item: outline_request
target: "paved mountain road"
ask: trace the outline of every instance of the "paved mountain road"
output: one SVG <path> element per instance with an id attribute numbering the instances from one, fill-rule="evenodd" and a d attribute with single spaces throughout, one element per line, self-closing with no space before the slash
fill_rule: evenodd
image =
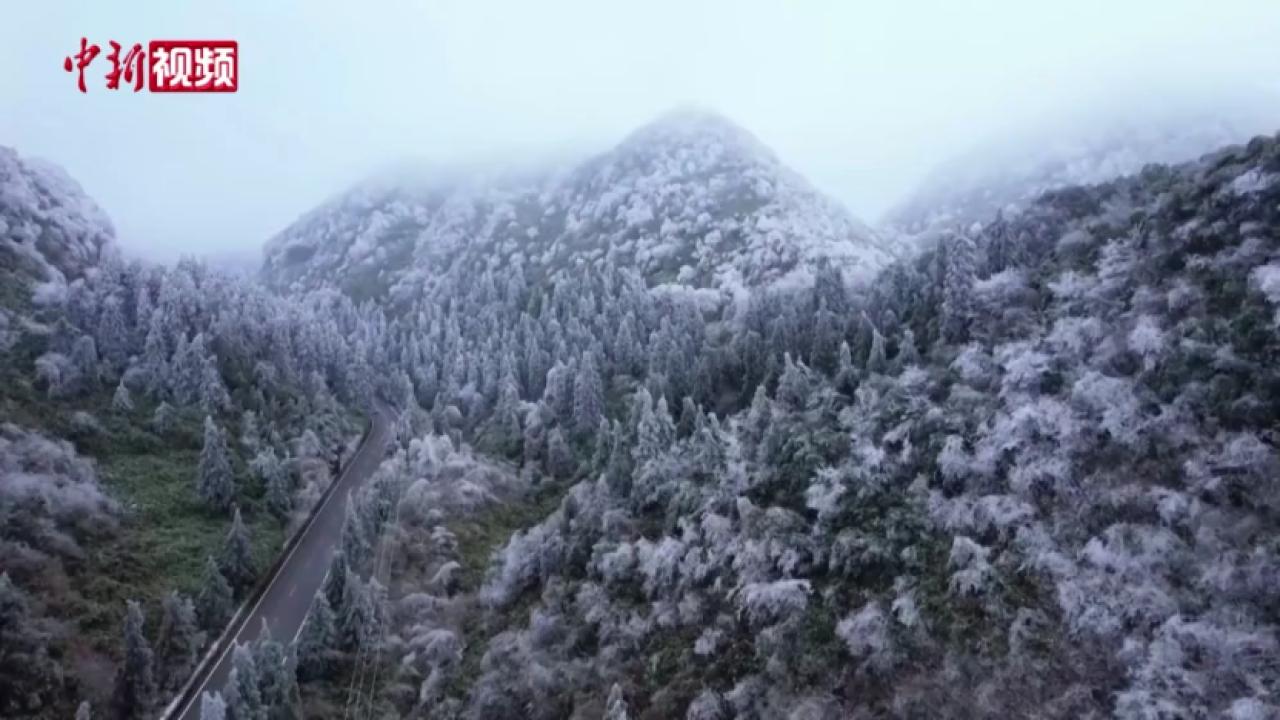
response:
<path id="1" fill-rule="evenodd" d="M 235 632 L 235 643 L 245 643 L 257 639 L 265 622 L 275 639 L 286 643 L 293 639 L 304 621 L 315 593 L 319 588 L 328 569 L 333 551 L 340 539 L 348 495 L 372 475 L 383 459 L 393 435 L 394 416 L 390 409 L 380 404 L 375 409 L 369 435 L 335 482 L 338 486 L 327 498 L 309 527 L 288 555 L 267 589 Z M 230 671 L 232 642 L 198 681 L 198 688 L 185 703 L 163 717 L 175 720 L 199 720 L 202 694 L 208 690 L 224 690 Z"/>

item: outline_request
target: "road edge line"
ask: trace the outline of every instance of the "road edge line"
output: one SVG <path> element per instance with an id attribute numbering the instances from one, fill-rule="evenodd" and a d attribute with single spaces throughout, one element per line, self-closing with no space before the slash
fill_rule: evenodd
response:
<path id="1" fill-rule="evenodd" d="M 232 642 L 256 610 L 303 539 L 310 530 L 319 514 L 330 501 L 353 465 L 356 457 L 364 450 L 373 434 L 376 419 L 371 417 L 362 438 L 348 463 L 325 491 L 319 502 L 314 506 L 301 526 L 287 541 L 267 574 L 240 606 L 227 626 L 205 654 L 181 690 L 168 704 L 160 716 L 161 720 L 171 720 L 181 716 L 202 691 L 207 683 L 208 676 L 231 650 Z"/>

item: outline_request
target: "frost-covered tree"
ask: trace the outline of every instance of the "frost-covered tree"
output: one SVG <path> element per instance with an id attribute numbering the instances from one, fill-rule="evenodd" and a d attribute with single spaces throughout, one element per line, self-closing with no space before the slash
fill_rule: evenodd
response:
<path id="1" fill-rule="evenodd" d="M 257 576 L 256 564 L 254 559 L 249 531 L 243 521 L 239 507 L 234 510 L 231 525 L 224 542 L 218 565 L 223 576 L 238 596 L 251 587 Z"/>
<path id="2" fill-rule="evenodd" d="M 195 601 L 195 606 L 202 627 L 211 634 L 216 634 L 229 621 L 234 608 L 234 592 L 218 564 L 212 556 L 207 556 L 201 587 Z"/>
<path id="3" fill-rule="evenodd" d="M 784 357 L 784 368 L 778 383 L 776 395 L 777 400 L 789 409 L 796 410 L 802 409 L 807 405 L 811 392 L 808 374 L 805 368 L 792 360 L 791 356 L 788 352 Z"/>
<path id="4" fill-rule="evenodd" d="M 350 567 L 344 551 L 340 547 L 334 551 L 330 561 L 330 565 L 325 577 L 324 583 L 321 591 L 325 594 L 330 607 L 337 613 L 341 613 L 346 595 L 345 584 L 350 571 Z"/>
<path id="5" fill-rule="evenodd" d="M 566 478 L 573 474 L 574 464 L 573 453 L 559 427 L 551 429 L 547 436 L 547 469 L 549 473 L 558 478 Z"/>
<path id="6" fill-rule="evenodd" d="M 378 611 L 375 605 L 376 599 L 369 586 L 353 573 L 349 573 L 344 586 L 345 594 L 338 626 L 339 647 L 348 652 L 353 652 L 365 647 L 374 640 L 377 632 Z"/>
<path id="7" fill-rule="evenodd" d="M 195 668 L 206 637 L 200 628 L 194 603 L 188 598 L 175 591 L 165 597 L 162 603 L 162 617 L 154 650 L 157 663 L 158 686 L 163 690 L 171 692 L 178 690 Z"/>
<path id="8" fill-rule="evenodd" d="M 266 715 L 260 691 L 260 674 L 249 644 L 236 643 L 232 653 L 232 665 L 226 688 L 226 713 L 229 720 L 260 720 Z"/>
<path id="9" fill-rule="evenodd" d="M 156 686 L 154 677 L 153 654 L 143 631 L 144 620 L 141 606 L 135 601 L 128 601 L 123 633 L 124 655 L 115 679 L 111 704 L 113 716 L 123 719 L 148 717 L 156 698 Z"/>
<path id="10" fill-rule="evenodd" d="M 604 416 L 604 396 L 603 385 L 593 352 L 584 353 L 574 381 L 573 425 L 577 433 L 586 435 L 596 430 L 600 421 Z"/>
<path id="11" fill-rule="evenodd" d="M 277 641 L 272 638 L 268 625 L 264 622 L 259 636 L 252 646 L 252 652 L 255 666 L 258 671 L 259 692 L 262 704 L 263 716 L 273 718 L 286 706 L 289 692 L 289 682 L 286 677 L 286 671 L 292 672 L 293 668 L 286 665 L 286 657 L 285 648 Z"/>
<path id="12" fill-rule="evenodd" d="M 223 698 L 221 693 L 216 691 L 212 692 L 207 691 L 202 694 L 201 703 L 200 720 L 226 720 L 227 716 L 227 706 Z"/>
<path id="13" fill-rule="evenodd" d="M 976 269 L 976 250 L 974 240 L 966 233 L 953 233 L 943 240 L 945 255 L 945 269 L 943 279 L 943 294 L 941 310 L 941 329 L 943 337 L 947 342 L 960 343 L 967 341 L 970 326 L 974 317 L 974 289 Z"/>
<path id="14" fill-rule="evenodd" d="M 224 512 L 230 510 L 234 503 L 236 491 L 235 483 L 224 433 L 210 416 L 206 416 L 204 423 L 203 445 L 200 456 L 197 477 L 197 496 L 210 508 Z"/>
<path id="15" fill-rule="evenodd" d="M 368 531 L 368 527 L 360 511 L 359 504 L 354 496 L 349 495 L 347 499 L 341 537 L 341 551 L 345 562 L 349 563 L 356 568 L 363 567 L 368 560 L 372 550 L 372 546 Z"/>
<path id="16" fill-rule="evenodd" d="M 318 679 L 326 677 L 334 662 L 333 654 L 338 646 L 338 633 L 335 615 L 324 591 L 316 594 L 297 642 L 297 668 L 298 678 L 305 681 Z"/>
<path id="17" fill-rule="evenodd" d="M 122 379 L 117 385 L 112 398 L 112 409 L 119 413 L 127 413 L 133 411 L 134 405 L 130 392 Z"/>
<path id="18" fill-rule="evenodd" d="M 166 402 L 162 401 L 157 406 L 152 415 L 152 427 L 158 433 L 164 435 L 170 433 L 177 423 L 176 410 Z"/>
<path id="19" fill-rule="evenodd" d="M 602 720 L 629 720 L 630 716 L 629 709 L 621 688 L 616 682 L 611 686 L 606 703 L 606 709 Z"/>
<path id="20" fill-rule="evenodd" d="M 273 448 L 269 447 L 259 452 L 251 464 L 266 489 L 267 508 L 276 518 L 282 521 L 288 517 L 293 508 L 292 489 L 288 470 L 276 455 Z"/>

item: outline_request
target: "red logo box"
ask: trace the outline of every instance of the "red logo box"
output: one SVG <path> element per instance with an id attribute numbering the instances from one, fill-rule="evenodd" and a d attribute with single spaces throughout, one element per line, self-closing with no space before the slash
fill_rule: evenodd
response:
<path id="1" fill-rule="evenodd" d="M 149 43 L 147 55 L 148 63 L 148 87 L 151 92 L 236 92 L 238 88 L 238 43 L 234 41 L 197 41 L 187 40 L 164 41 L 156 40 Z"/>

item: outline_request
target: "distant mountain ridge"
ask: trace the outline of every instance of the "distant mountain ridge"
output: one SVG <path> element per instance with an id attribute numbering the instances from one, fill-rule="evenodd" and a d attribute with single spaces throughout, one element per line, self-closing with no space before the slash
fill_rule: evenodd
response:
<path id="1" fill-rule="evenodd" d="M 1260 134 L 1270 134 L 1280 122 L 1280 98 L 1265 95 L 1242 97 L 1230 96 L 1205 104 L 1211 110 L 1156 107 L 1131 108 L 1113 120 L 1059 118 L 1053 125 L 1004 135 L 942 162 L 919 188 L 889 213 L 881 229 L 887 235 L 927 235 L 945 228 L 991 222 L 998 214 L 1019 213 L 1045 192 L 1073 186 L 1098 184 L 1137 173 L 1150 164 L 1180 164 Z"/>
<path id="2" fill-rule="evenodd" d="M 409 294 L 440 271 L 460 263 L 483 267 L 518 266 L 536 274 L 555 274 L 585 263 L 600 265 L 608 259 L 637 267 L 650 284 L 670 283 L 724 289 L 803 281 L 821 261 L 831 260 L 849 276 L 867 277 L 894 257 L 890 244 L 779 161 L 774 154 L 749 133 L 718 116 L 693 110 L 670 114 L 632 133 L 618 146 L 567 171 L 534 178 L 438 178 L 419 183 L 381 179 L 366 182 L 309 213 L 267 243 L 262 277 L 277 290 L 304 290 L 336 283 L 356 298 Z"/>

